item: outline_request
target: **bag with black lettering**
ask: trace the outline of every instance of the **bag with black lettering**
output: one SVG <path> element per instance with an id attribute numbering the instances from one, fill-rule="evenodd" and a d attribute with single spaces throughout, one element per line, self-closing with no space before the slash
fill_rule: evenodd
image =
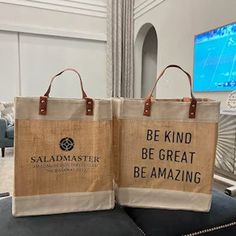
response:
<path id="1" fill-rule="evenodd" d="M 218 120 L 220 103 L 209 99 L 196 99 L 193 94 L 191 88 L 191 98 L 177 99 L 153 99 L 152 95 L 158 81 L 163 75 L 167 68 L 177 68 L 186 74 L 191 87 L 191 76 L 179 66 L 175 65 L 170 65 L 165 68 L 157 79 L 149 95 L 144 99 L 130 99 L 122 98 L 113 100 L 114 112 L 114 148 L 117 165 L 119 168 L 116 177 L 118 184 L 118 190 L 117 197 L 120 204 L 133 207 L 144 207 L 155 208 L 178 209 L 198 211 L 209 211 L 211 203 L 211 196 L 213 173 L 216 149 Z"/>
<path id="2" fill-rule="evenodd" d="M 17 216 L 55 214 L 69 212 L 100 210 L 114 208 L 113 176 L 111 172 L 112 136 L 112 103 L 111 99 L 94 99 L 87 97 L 83 87 L 81 78 L 78 72 L 73 69 L 66 69 L 53 77 L 47 91 L 43 97 L 17 97 L 15 100 L 15 114 L 16 118 L 15 127 L 15 181 L 13 201 L 13 215 Z M 80 80 L 83 99 L 72 99 L 50 98 L 49 96 L 53 80 L 66 71 L 72 71 L 76 73 Z"/>

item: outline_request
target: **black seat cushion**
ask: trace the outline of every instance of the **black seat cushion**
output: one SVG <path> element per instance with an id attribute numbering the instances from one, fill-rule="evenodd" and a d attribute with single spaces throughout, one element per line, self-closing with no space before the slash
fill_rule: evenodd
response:
<path id="1" fill-rule="evenodd" d="M 134 220 L 137 225 L 145 232 L 147 236 L 157 236 L 159 235 L 164 236 L 183 235 L 187 234 L 196 235 L 201 235 L 199 231 L 202 231 L 208 229 L 209 233 L 205 234 L 208 236 L 212 235 L 227 236 L 236 236 L 236 200 L 224 194 L 214 190 L 213 195 L 213 199 L 211 209 L 209 213 L 204 213 L 188 211 L 175 210 L 153 209 L 130 208 L 130 207 L 125 208 L 130 217 Z M 199 234 L 192 234 L 195 232 L 199 232 Z M 219 229 L 213 227 L 218 227 L 222 229 Z"/>
<path id="2" fill-rule="evenodd" d="M 142 231 L 138 228 L 132 220 L 124 211 L 121 207 L 117 206 L 112 210 L 89 212 L 75 213 L 55 215 L 45 216 L 39 216 L 15 218 L 12 216 L 11 209 L 11 197 L 0 200 L 0 236 L 5 236 L 73 236 L 139 236 L 143 235 Z"/>

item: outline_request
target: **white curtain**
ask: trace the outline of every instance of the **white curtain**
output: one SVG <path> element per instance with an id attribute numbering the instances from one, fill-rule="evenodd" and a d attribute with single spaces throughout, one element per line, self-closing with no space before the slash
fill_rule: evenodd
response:
<path id="1" fill-rule="evenodd" d="M 110 97 L 115 97 L 119 96 L 126 97 L 133 97 L 134 93 L 134 83 L 133 48 L 134 44 L 133 39 L 133 8 L 134 0 L 108 0 L 107 19 L 107 33 L 108 37 L 107 46 L 107 95 Z"/>

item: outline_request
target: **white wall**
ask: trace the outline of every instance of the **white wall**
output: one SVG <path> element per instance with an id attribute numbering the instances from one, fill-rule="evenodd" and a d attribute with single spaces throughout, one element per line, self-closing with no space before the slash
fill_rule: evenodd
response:
<path id="1" fill-rule="evenodd" d="M 141 97 L 146 97 L 150 91 L 150 89 L 153 85 L 156 78 L 157 66 L 157 38 L 155 30 L 152 26 L 147 33 L 147 34 L 144 41 L 142 52 L 142 80 Z M 155 93 L 152 95 L 155 96 Z"/>
<path id="2" fill-rule="evenodd" d="M 10 1 L 6 0 L 0 0 L 0 29 L 13 30 L 20 32 L 49 34 L 68 37 L 68 36 L 81 38 L 82 37 L 90 39 L 101 39 L 106 40 L 106 0 L 77 0 L 73 1 L 55 0 L 32 1 L 30 0 L 14 0 Z"/>
<path id="3" fill-rule="evenodd" d="M 70 1 L 56 0 L 33 1 L 27 0 L 14 0 L 12 1 L 0 0 L 0 63 L 0 69 L 1 73 L 0 82 L 0 101 L 12 101 L 14 97 L 18 95 L 27 96 L 38 96 L 45 92 L 50 79 L 54 74 L 67 67 L 76 67 L 80 72 L 84 81 L 84 86 L 89 96 L 96 97 L 106 97 L 106 41 L 107 37 L 106 32 L 106 0 L 91 0 L 87 1 L 83 0 Z M 67 72 L 63 78 L 56 80 L 53 86 L 52 95 L 60 97 L 81 97 L 79 83 L 71 72 Z"/>
<path id="4" fill-rule="evenodd" d="M 14 96 L 15 96 L 19 94 L 19 80 L 18 76 L 19 74 L 18 53 L 18 37 L 17 33 L 1 32 L 0 30 L 0 101 L 12 101 Z"/>
<path id="5" fill-rule="evenodd" d="M 106 44 L 103 42 L 95 42 L 88 40 L 42 36 L 26 34 L 21 34 L 20 39 L 21 65 L 21 91 L 23 96 L 39 96 L 46 92 L 51 77 L 62 70 L 62 69 L 70 67 L 78 69 L 82 78 L 85 90 L 88 96 L 97 97 L 106 97 Z M 80 83 L 76 76 L 73 72 L 65 72 L 64 74 L 56 79 L 53 84 L 51 96 L 80 98 L 81 96 Z"/>
<path id="6" fill-rule="evenodd" d="M 142 25 L 148 22 L 152 23 L 157 31 L 158 43 L 158 72 L 167 65 L 173 63 L 181 65 L 192 74 L 193 68 L 193 55 L 194 35 L 231 22 L 235 21 L 236 0 L 197 0 L 177 0 L 173 1 L 169 0 L 158 0 L 154 1 L 146 0 L 136 0 L 134 12 L 135 24 L 135 38 Z M 188 85 L 181 73 L 174 69 L 168 72 L 168 80 L 167 77 L 158 84 L 157 93 L 157 97 L 167 98 L 189 96 L 189 90 Z M 216 99 L 222 101 L 222 109 L 226 106 L 225 102 L 228 96 L 228 92 L 218 92 L 216 93 L 196 93 L 197 97 L 206 97 Z"/>

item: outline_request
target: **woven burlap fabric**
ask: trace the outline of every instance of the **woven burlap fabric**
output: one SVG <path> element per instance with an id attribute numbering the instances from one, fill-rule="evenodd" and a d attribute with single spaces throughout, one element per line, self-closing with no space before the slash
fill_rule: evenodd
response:
<path id="1" fill-rule="evenodd" d="M 115 135 L 114 136 L 118 137 L 114 143 L 116 153 L 115 154 L 119 169 L 116 175 L 118 186 L 118 201 L 123 205 L 139 207 L 156 207 L 172 209 L 182 209 L 200 211 L 209 211 L 211 200 L 211 193 L 217 136 L 219 109 L 219 103 L 214 101 L 206 100 L 198 100 L 195 120 L 189 118 L 189 102 L 184 102 L 180 100 L 153 100 L 151 113 L 151 117 L 143 116 L 144 100 L 140 99 L 126 99 L 122 98 L 113 100 L 113 115 L 116 121 L 113 122 Z"/>
<path id="2" fill-rule="evenodd" d="M 107 209 L 113 208 L 114 202 L 112 164 L 112 104 L 111 100 L 94 100 L 94 116 L 86 116 L 85 111 L 85 101 L 78 99 L 60 99 L 48 98 L 48 114 L 44 116 L 38 114 L 39 104 L 39 98 L 16 98 L 15 103 L 16 116 L 15 133 L 15 188 L 13 202 L 13 214 L 17 216 L 59 213 L 81 211 L 87 211 Z"/>

